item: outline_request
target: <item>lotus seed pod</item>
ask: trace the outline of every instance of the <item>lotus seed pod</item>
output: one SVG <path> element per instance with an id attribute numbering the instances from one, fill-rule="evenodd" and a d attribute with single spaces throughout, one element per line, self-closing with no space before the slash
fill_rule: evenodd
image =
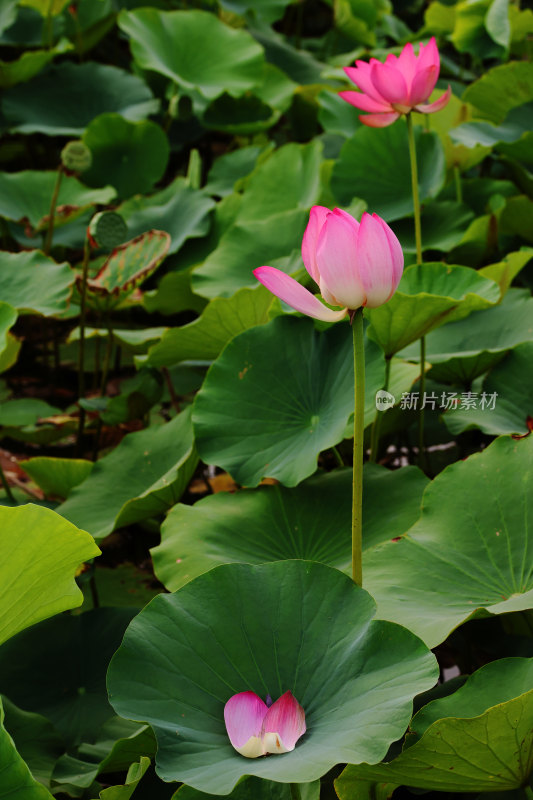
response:
<path id="1" fill-rule="evenodd" d="M 70 172 L 81 173 L 89 169 L 92 163 L 92 155 L 90 150 L 82 141 L 76 140 L 67 143 L 61 152 L 61 159 L 64 169 Z"/>
<path id="2" fill-rule="evenodd" d="M 89 226 L 89 235 L 93 239 L 97 246 L 105 248 L 113 248 L 121 244 L 126 240 L 128 229 L 126 222 L 120 215 L 115 212 L 109 211 L 104 211 L 98 213 L 92 217 Z"/>

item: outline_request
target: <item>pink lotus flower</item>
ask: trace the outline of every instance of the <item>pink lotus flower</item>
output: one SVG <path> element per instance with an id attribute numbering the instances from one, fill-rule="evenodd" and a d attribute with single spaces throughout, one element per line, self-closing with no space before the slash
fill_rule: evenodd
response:
<path id="1" fill-rule="evenodd" d="M 271 753 L 286 753 L 293 750 L 297 741 L 306 732 L 305 713 L 290 691 L 286 692 L 270 707 L 252 691 L 245 691 L 232 696 L 225 705 L 224 712 L 225 724 L 232 745 L 243 757 L 254 758 Z"/>
<path id="2" fill-rule="evenodd" d="M 361 91 L 344 91 L 339 93 L 342 98 L 357 108 L 371 113 L 359 116 L 360 121 L 369 127 L 385 127 L 396 121 L 401 114 L 408 114 L 413 110 L 423 113 L 431 113 L 442 109 L 448 102 L 451 95 L 451 87 L 438 99 L 430 104 L 426 104 L 435 86 L 440 70 L 440 59 L 434 36 L 426 45 L 420 44 L 419 55 L 415 56 L 412 43 L 405 45 L 399 57 L 389 54 L 384 64 L 371 57 L 369 63 L 358 60 L 355 67 L 346 67 L 345 72 Z"/>
<path id="3" fill-rule="evenodd" d="M 322 296 L 329 305 L 344 306 L 340 311 L 329 309 L 309 291 L 284 272 L 269 266 L 263 266 L 254 270 L 255 277 L 275 295 L 296 310 L 316 319 L 333 322 L 345 316 L 347 312 L 363 306 L 374 308 L 388 301 L 398 286 L 403 270 L 403 254 L 399 241 L 388 225 L 377 215 L 364 213 L 359 224 L 350 214 L 337 208 L 332 211 L 322 206 L 313 206 L 302 243 L 302 257 L 307 271 L 319 287 Z"/>

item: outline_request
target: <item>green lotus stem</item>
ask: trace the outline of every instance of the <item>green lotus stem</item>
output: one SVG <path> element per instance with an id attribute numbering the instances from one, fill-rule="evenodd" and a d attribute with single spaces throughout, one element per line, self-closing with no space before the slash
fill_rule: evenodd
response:
<path id="1" fill-rule="evenodd" d="M 414 213 L 416 253 L 416 264 L 422 264 L 422 248 L 421 229 L 420 206 L 418 187 L 418 174 L 416 154 L 412 117 L 411 113 L 406 115 L 411 173 L 411 177 Z"/>
<path id="2" fill-rule="evenodd" d="M 82 280 L 80 292 L 80 331 L 78 361 L 78 397 L 81 398 L 85 395 L 85 336 L 86 314 L 86 296 L 88 271 L 90 256 L 90 245 L 87 235 L 84 244 L 84 250 L 82 266 Z M 78 455 L 81 451 L 81 445 L 85 420 L 85 409 L 80 406 L 76 448 Z"/>
<path id="3" fill-rule="evenodd" d="M 461 172 L 458 165 L 455 163 L 453 169 L 455 185 L 456 193 L 456 198 L 458 203 L 462 203 L 463 199 L 462 186 L 461 176 Z"/>
<path id="4" fill-rule="evenodd" d="M 376 463 L 379 447 L 379 438 L 382 416 L 384 412 L 377 409 L 372 427 L 371 436 L 371 442 L 370 461 Z M 385 379 L 383 389 L 384 391 L 388 391 L 390 377 L 391 357 L 386 357 L 386 364 Z"/>
<path id="5" fill-rule="evenodd" d="M 291 796 L 291 800 L 301 800 L 301 796 L 300 789 L 299 785 L 296 783 L 292 783 L 290 784 Z"/>
<path id="6" fill-rule="evenodd" d="M 58 168 L 57 176 L 51 200 L 49 215 L 49 222 L 44 244 L 43 247 L 43 251 L 45 255 L 49 255 L 52 246 L 54 227 L 55 212 L 63 174 L 63 168 L 61 164 Z"/>
<path id="7" fill-rule="evenodd" d="M 100 392 L 101 396 L 105 394 L 112 353 L 113 341 L 113 332 L 111 322 L 108 315 L 107 322 L 108 334 L 103 368 Z"/>
<path id="8" fill-rule="evenodd" d="M 13 505 L 17 505 L 17 502 L 13 494 L 9 485 L 1 464 L 0 465 L 0 480 L 6 493 L 8 499 Z"/>
<path id="9" fill-rule="evenodd" d="M 413 197 L 415 232 L 416 254 L 416 264 L 422 264 L 422 257 L 421 220 L 419 193 L 418 190 L 418 174 L 415 143 L 412 119 L 412 115 L 409 112 L 406 116 L 411 172 L 412 191 Z M 420 389 L 421 406 L 419 410 L 419 458 L 420 466 L 423 467 L 425 460 L 424 429 L 424 410 L 422 407 L 425 390 L 425 337 L 421 337 L 420 342 L 420 362 L 421 366 Z"/>
<path id="10" fill-rule="evenodd" d="M 342 468 L 343 467 L 345 466 L 343 459 L 337 447 L 333 446 L 332 448 L 332 452 L 337 462 L 338 466 Z"/>
<path id="11" fill-rule="evenodd" d="M 365 389 L 364 385 L 365 377 L 364 354 L 363 309 L 361 307 L 351 314 L 353 336 L 354 364 L 354 432 L 353 455 L 352 498 L 352 576 L 355 583 L 362 587 L 362 488 L 364 445 L 364 411 Z"/>
<path id="12" fill-rule="evenodd" d="M 421 337 L 420 342 L 420 365 L 421 371 L 419 384 L 420 388 L 420 397 L 421 405 L 419 411 L 419 426 L 418 430 L 419 438 L 419 464 L 423 470 L 426 464 L 426 459 L 424 437 L 424 409 L 423 405 L 425 393 L 425 387 L 426 383 L 425 378 L 425 356 L 426 346 L 425 337 Z"/>

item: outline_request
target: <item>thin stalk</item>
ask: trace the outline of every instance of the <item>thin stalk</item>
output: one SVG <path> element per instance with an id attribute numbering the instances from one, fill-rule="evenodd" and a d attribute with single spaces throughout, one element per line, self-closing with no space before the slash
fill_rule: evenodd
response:
<path id="1" fill-rule="evenodd" d="M 107 382 L 111 361 L 113 342 L 113 334 L 111 322 L 108 315 L 107 322 L 108 334 L 104 362 L 100 389 L 100 393 L 102 396 L 105 394 Z"/>
<path id="2" fill-rule="evenodd" d="M 421 220 L 420 205 L 418 187 L 418 175 L 415 143 L 412 118 L 411 114 L 407 114 L 406 117 L 408 136 L 414 213 L 416 252 L 416 264 L 422 264 L 422 257 Z M 424 412 L 423 405 L 425 389 L 425 337 L 421 337 L 420 342 L 420 362 L 421 366 L 420 389 L 421 406 L 419 412 L 419 460 L 421 468 L 425 463 L 424 426 Z"/>
<path id="3" fill-rule="evenodd" d="M 339 467 L 341 467 L 341 468 L 345 466 L 343 459 L 337 447 L 333 446 L 331 449 Z"/>
<path id="4" fill-rule="evenodd" d="M 424 438 L 424 417 L 425 413 L 424 404 L 426 379 L 425 378 L 425 353 L 426 349 L 425 344 L 425 337 L 421 337 L 420 342 L 420 362 L 421 372 L 419 384 L 420 386 L 420 401 L 421 403 L 419 411 L 419 428 L 418 432 L 419 436 L 419 440 L 418 444 L 419 448 L 419 462 L 421 469 L 425 469 L 426 463 L 426 458 Z"/>
<path id="5" fill-rule="evenodd" d="M 371 434 L 371 441 L 370 462 L 376 462 L 379 448 L 379 439 L 382 416 L 385 412 L 376 409 L 376 413 L 372 427 Z M 384 391 L 388 391 L 390 378 L 391 358 L 386 356 L 386 366 L 385 379 L 383 389 Z"/>
<path id="6" fill-rule="evenodd" d="M 90 244 L 87 236 L 84 245 L 84 250 L 82 266 L 82 281 L 80 291 L 80 331 L 78 359 L 78 396 L 81 400 L 85 393 L 85 336 L 86 314 L 86 294 L 88 271 L 90 256 Z M 80 406 L 77 436 L 76 453 L 80 455 L 85 419 L 85 409 Z"/>
<path id="7" fill-rule="evenodd" d="M 412 189 L 414 213 L 416 252 L 416 264 L 422 264 L 422 247 L 421 230 L 420 205 L 418 187 L 418 174 L 415 143 L 412 118 L 411 112 L 406 117 L 410 160 Z"/>
<path id="8" fill-rule="evenodd" d="M 0 465 L 0 480 L 6 493 L 8 499 L 13 505 L 17 505 L 17 502 L 13 494 L 9 485 L 1 464 Z"/>
<path id="9" fill-rule="evenodd" d="M 353 455 L 352 498 L 352 576 L 355 583 L 362 587 L 362 488 L 364 445 L 364 382 L 365 378 L 364 355 L 363 312 L 362 307 L 351 313 L 353 337 L 354 363 L 354 432 Z"/>
<path id="10" fill-rule="evenodd" d="M 43 247 L 43 251 L 45 255 L 49 255 L 52 246 L 54 227 L 54 220 L 58 197 L 63 175 L 63 169 L 61 164 L 58 168 L 57 176 L 51 200 L 49 215 L 49 223 Z"/>
<path id="11" fill-rule="evenodd" d="M 462 184 L 461 177 L 461 173 L 460 169 L 456 163 L 453 168 L 455 185 L 456 193 L 456 198 L 458 203 L 462 203 L 463 199 Z"/>

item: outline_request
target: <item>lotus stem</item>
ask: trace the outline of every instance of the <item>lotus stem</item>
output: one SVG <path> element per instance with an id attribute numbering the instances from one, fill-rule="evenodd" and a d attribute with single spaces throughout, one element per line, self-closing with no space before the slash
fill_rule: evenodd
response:
<path id="1" fill-rule="evenodd" d="M 375 463 L 377 459 L 379 447 L 379 439 L 382 416 L 385 412 L 376 409 L 376 413 L 372 427 L 371 436 L 371 442 L 370 461 Z M 391 361 L 391 357 L 386 357 L 386 364 L 385 379 L 383 389 L 384 391 L 388 391 L 390 377 Z"/>
<path id="2" fill-rule="evenodd" d="M 422 257 L 421 220 L 419 193 L 418 190 L 418 174 L 416 154 L 412 117 L 411 113 L 406 115 L 411 172 L 415 230 L 416 256 L 416 264 L 422 264 Z M 420 342 L 420 363 L 421 367 L 420 386 L 420 405 L 418 422 L 419 458 L 419 463 L 422 469 L 425 464 L 424 421 L 424 408 L 423 408 L 425 389 L 425 337 L 421 337 Z"/>
<path id="3" fill-rule="evenodd" d="M 78 373 L 78 397 L 81 398 L 85 395 L 85 335 L 86 313 L 86 294 L 89 262 L 90 258 L 90 246 L 88 236 L 85 237 L 84 250 L 82 266 L 82 280 L 80 292 L 80 327 Z M 80 406 L 79 415 L 76 450 L 78 455 L 81 453 L 81 446 L 85 421 L 85 409 Z"/>
<path id="4" fill-rule="evenodd" d="M 101 382 L 100 391 L 101 396 L 105 394 L 107 381 L 110 367 L 113 344 L 113 333 L 111 321 L 108 315 L 107 320 L 107 326 L 108 332 L 106 348 Z"/>
<path id="5" fill-rule="evenodd" d="M 352 498 L 352 578 L 357 585 L 362 586 L 362 490 L 364 443 L 364 424 L 365 376 L 364 351 L 363 311 L 362 307 L 351 313 L 353 337 L 354 365 L 354 432 L 353 455 Z"/>
<path id="6" fill-rule="evenodd" d="M 53 238 L 54 226 L 54 221 L 58 198 L 63 175 L 63 168 L 61 164 L 58 168 L 56 180 L 51 200 L 49 215 L 49 222 L 43 247 L 43 251 L 45 255 L 49 255 L 51 250 Z"/>
<path id="7" fill-rule="evenodd" d="M 422 261 L 421 217 L 420 219 L 420 204 L 418 186 L 418 174 L 416 152 L 412 118 L 412 113 L 406 115 L 410 161 L 412 190 L 414 211 L 416 254 L 416 263 L 421 265 Z"/>
<path id="8" fill-rule="evenodd" d="M 458 203 L 462 203 L 463 201 L 461 173 L 459 166 L 455 163 L 453 169 L 455 185 L 456 193 L 456 198 Z"/>
<path id="9" fill-rule="evenodd" d="M 296 783 L 292 783 L 290 784 L 291 796 L 291 800 L 301 800 L 301 796 L 300 789 L 299 785 Z"/>

